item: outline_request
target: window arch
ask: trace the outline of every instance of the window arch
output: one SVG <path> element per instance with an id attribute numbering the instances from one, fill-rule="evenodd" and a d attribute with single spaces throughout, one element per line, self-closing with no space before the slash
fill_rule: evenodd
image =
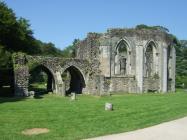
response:
<path id="1" fill-rule="evenodd" d="M 127 67 L 128 69 L 128 60 L 129 62 L 128 55 L 128 49 L 129 51 L 128 47 L 129 49 L 127 42 L 125 40 L 121 40 L 118 44 L 116 48 L 115 61 L 115 74 L 126 75 L 128 70 Z"/>
<path id="2" fill-rule="evenodd" d="M 146 46 L 145 50 L 144 65 L 144 76 L 147 77 L 151 77 L 155 75 L 156 74 L 158 74 L 158 57 L 157 48 L 156 44 L 152 41 L 150 41 Z"/>

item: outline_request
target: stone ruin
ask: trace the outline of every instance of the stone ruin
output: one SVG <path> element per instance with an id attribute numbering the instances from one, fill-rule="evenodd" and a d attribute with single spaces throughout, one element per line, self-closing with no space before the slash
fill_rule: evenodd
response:
<path id="1" fill-rule="evenodd" d="M 85 39 L 77 43 L 76 48 L 76 57 L 68 59 L 64 58 L 53 57 L 31 56 L 23 54 L 16 54 L 13 56 L 14 64 L 15 96 L 29 96 L 28 86 L 29 84 L 29 72 L 31 67 L 39 67 L 48 74 L 47 90 L 57 94 L 64 95 L 71 94 L 72 92 L 78 94 L 87 94 L 100 95 L 120 92 L 127 93 L 161 92 L 166 93 L 166 92 L 175 91 L 175 67 L 176 55 L 174 45 L 170 35 L 162 31 L 145 29 L 110 29 L 105 33 L 89 33 Z M 69 80 L 65 80 L 62 76 L 65 72 L 70 78 Z"/>

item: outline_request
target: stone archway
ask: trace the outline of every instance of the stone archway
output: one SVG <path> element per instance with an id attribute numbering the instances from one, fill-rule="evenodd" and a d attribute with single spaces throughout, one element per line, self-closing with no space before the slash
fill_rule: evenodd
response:
<path id="1" fill-rule="evenodd" d="M 88 61 L 80 59 L 67 59 L 55 57 L 32 56 L 31 56 L 20 53 L 16 53 L 13 55 L 14 73 L 14 90 L 15 96 L 29 96 L 29 90 L 28 92 L 29 82 L 30 70 L 36 68 L 41 68 L 47 74 L 48 78 L 47 87 L 48 91 L 51 91 L 56 94 L 62 95 L 66 95 L 65 91 L 67 91 L 67 93 L 76 92 L 74 93 L 80 94 L 84 91 L 85 92 L 86 83 L 89 80 L 85 80 L 88 75 L 90 70 L 88 66 L 90 65 Z M 67 71 L 69 72 L 72 78 L 70 82 L 70 89 L 66 90 L 65 89 L 65 85 L 61 75 L 66 71 Z"/>
<path id="2" fill-rule="evenodd" d="M 48 91 L 52 91 L 54 93 L 59 94 L 63 94 L 63 83 L 60 74 L 61 67 L 60 64 L 61 59 L 60 58 L 50 57 L 35 56 L 31 56 L 20 53 L 16 53 L 13 55 L 14 67 L 14 90 L 15 96 L 29 96 L 29 90 L 28 92 L 29 82 L 29 78 L 30 74 L 29 71 L 33 68 L 38 67 L 42 67 L 43 70 L 47 73 L 49 81 L 48 82 Z"/>
<path id="3" fill-rule="evenodd" d="M 54 92 L 55 88 L 55 79 L 53 74 L 50 69 L 43 65 L 37 65 L 36 67 L 32 68 L 29 72 L 29 91 L 31 87 L 31 89 L 33 89 L 37 92 L 50 92 Z M 32 88 L 31 83 L 35 83 L 42 84 L 39 82 L 44 82 L 43 84 L 45 83 L 47 85 L 44 85 L 38 89 L 36 88 L 38 87 Z M 43 77 L 43 75 L 44 73 L 46 77 Z M 43 91 L 42 91 L 42 87 L 43 88 L 44 88 Z"/>
<path id="4" fill-rule="evenodd" d="M 62 73 L 63 77 L 62 75 L 62 79 L 65 85 L 64 88 L 65 86 L 65 94 L 68 95 L 72 93 L 73 92 L 77 94 L 82 94 L 83 87 L 84 89 L 86 85 L 85 83 L 85 79 L 83 75 L 83 74 L 80 69 L 75 66 L 71 65 L 73 66 L 70 66 L 64 69 L 64 71 Z"/>

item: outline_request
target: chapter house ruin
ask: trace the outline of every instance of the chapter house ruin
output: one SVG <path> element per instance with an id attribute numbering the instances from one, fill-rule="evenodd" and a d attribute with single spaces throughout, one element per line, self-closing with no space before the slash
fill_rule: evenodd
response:
<path id="1" fill-rule="evenodd" d="M 176 57 L 174 45 L 170 35 L 162 31 L 157 30 L 139 29 L 110 29 L 105 33 L 89 33 L 85 39 L 77 43 L 76 48 L 76 57 L 69 59 L 53 57 L 30 56 L 26 55 L 14 55 L 14 62 L 15 86 L 15 95 L 20 96 L 28 96 L 29 94 L 28 87 L 30 66 L 33 65 L 37 68 L 41 68 L 48 74 L 48 80 L 47 84 L 48 89 L 54 93 L 64 95 L 74 92 L 78 94 L 94 94 L 98 95 L 121 92 L 126 93 L 160 92 L 167 93 L 165 92 L 175 91 L 175 65 Z M 64 74 L 71 78 L 68 80 L 63 78 Z"/>

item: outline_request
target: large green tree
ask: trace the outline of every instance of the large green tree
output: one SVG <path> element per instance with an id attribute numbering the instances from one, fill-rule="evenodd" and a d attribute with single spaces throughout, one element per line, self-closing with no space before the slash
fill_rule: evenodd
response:
<path id="1" fill-rule="evenodd" d="M 21 17 L 22 18 L 17 18 L 15 14 L 12 9 L 8 7 L 5 3 L 0 1 L 0 53 L 2 54 L 3 53 L 7 55 L 1 55 L 0 62 L 0 68 L 4 68 L 6 66 L 10 67 L 11 57 L 11 53 L 14 52 L 22 52 L 33 55 L 38 55 L 57 56 L 62 56 L 62 52 L 61 50 L 56 48 L 54 44 L 50 43 L 44 43 L 41 41 L 34 38 L 32 29 L 30 27 L 29 21 Z"/>
<path id="2" fill-rule="evenodd" d="M 176 56 L 177 54 L 176 61 L 176 77 L 177 87 L 183 87 L 187 88 L 187 40 L 181 40 L 179 45 L 177 46 L 176 51 Z"/>
<path id="3" fill-rule="evenodd" d="M 12 9 L 8 8 L 6 4 L 4 2 L 0 2 L 0 44 L 4 46 L 6 50 L 13 52 L 14 51 L 20 51 L 25 52 L 31 54 L 35 53 L 39 53 L 40 51 L 36 43 L 35 42 L 35 38 L 34 40 L 32 29 L 31 31 L 29 21 L 23 18 L 17 18 L 15 15 L 15 14 Z"/>

